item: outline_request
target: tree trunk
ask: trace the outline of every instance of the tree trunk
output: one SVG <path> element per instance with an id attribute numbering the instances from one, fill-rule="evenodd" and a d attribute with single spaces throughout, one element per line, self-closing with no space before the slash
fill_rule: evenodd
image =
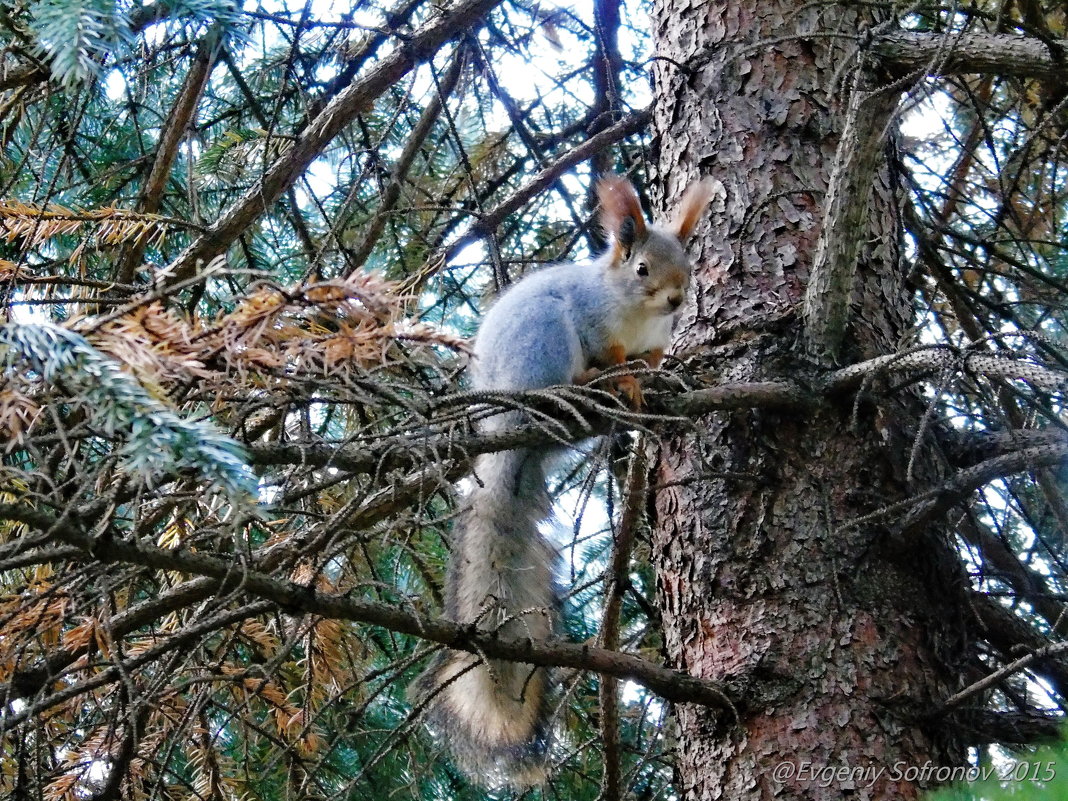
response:
<path id="1" fill-rule="evenodd" d="M 664 445 L 656 472 L 654 543 L 667 658 L 696 676 L 743 681 L 747 695 L 738 720 L 691 705 L 678 706 L 678 789 L 684 799 L 836 799 L 915 798 L 930 781 L 907 770 L 961 765 L 966 751 L 953 730 L 923 718 L 958 687 L 972 654 L 965 631 L 964 576 L 946 535 L 935 528 L 905 536 L 894 532 L 892 517 L 844 527 L 849 522 L 918 492 L 936 473 L 924 450 L 905 477 L 913 438 L 925 406 L 915 394 L 901 393 L 855 409 L 849 397 L 805 417 L 759 410 L 710 416 Z M 663 187 L 667 208 L 698 174 L 717 178 L 723 188 L 695 236 L 696 290 L 677 332 L 676 355 L 697 357 L 724 382 L 813 375 L 802 348 L 800 308 L 822 225 L 825 198 L 853 81 L 852 43 L 834 34 L 855 33 L 869 21 L 845 4 L 815 7 L 786 2 L 695 3 L 658 0 L 654 12 L 658 59 L 655 122 L 660 155 L 652 186 Z M 899 256 L 898 191 L 888 158 L 883 157 L 877 171 L 860 253 L 842 358 L 845 363 L 895 351 L 912 320 L 909 289 Z"/>

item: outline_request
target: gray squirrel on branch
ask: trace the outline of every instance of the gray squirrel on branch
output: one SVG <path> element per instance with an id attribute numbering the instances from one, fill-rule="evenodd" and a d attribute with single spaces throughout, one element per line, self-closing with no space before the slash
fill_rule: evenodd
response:
<path id="1" fill-rule="evenodd" d="M 710 185 L 698 181 L 686 191 L 674 220 L 666 226 L 647 225 L 634 187 L 621 177 L 608 177 L 597 183 L 601 224 L 610 238 L 608 249 L 591 263 L 564 263 L 532 273 L 502 294 L 483 319 L 475 340 L 472 385 L 473 390 L 517 391 L 586 382 L 601 369 L 641 357 L 653 368 L 659 365 L 689 283 L 691 267 L 683 248 L 710 198 Z M 546 488 L 546 463 L 557 449 L 550 446 L 479 455 L 474 466 L 476 485 L 453 535 L 446 589 L 446 617 L 512 638 L 546 639 L 552 635 L 559 602 L 554 581 L 555 550 L 540 534 L 537 525 L 548 517 L 551 503 Z M 457 763 L 480 784 L 526 786 L 543 781 L 550 734 L 551 671 L 527 664 L 482 659 L 474 654 L 445 650 L 415 683 L 417 695 L 428 698 L 428 720 L 448 745 Z M 510 411 L 492 416 L 481 425 L 484 433 L 509 429 L 523 423 L 522 412 Z M 641 390 L 634 375 L 616 377 L 618 388 L 636 407 L 641 405 Z"/>

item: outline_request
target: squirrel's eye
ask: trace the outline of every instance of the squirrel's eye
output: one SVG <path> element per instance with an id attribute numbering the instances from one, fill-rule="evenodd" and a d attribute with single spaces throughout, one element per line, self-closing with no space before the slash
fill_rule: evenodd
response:
<path id="1" fill-rule="evenodd" d="M 648 266 L 644 261 L 640 261 L 637 266 L 636 272 L 639 277 L 646 277 L 648 274 Z"/>

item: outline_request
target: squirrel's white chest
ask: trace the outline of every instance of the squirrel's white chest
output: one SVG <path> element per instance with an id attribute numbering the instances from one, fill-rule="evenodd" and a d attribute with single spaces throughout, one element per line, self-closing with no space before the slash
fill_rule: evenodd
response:
<path id="1" fill-rule="evenodd" d="M 617 321 L 613 334 L 623 346 L 627 356 L 632 357 L 657 349 L 666 349 L 669 343 L 674 320 L 673 315 L 655 315 L 649 316 L 634 314 Z"/>

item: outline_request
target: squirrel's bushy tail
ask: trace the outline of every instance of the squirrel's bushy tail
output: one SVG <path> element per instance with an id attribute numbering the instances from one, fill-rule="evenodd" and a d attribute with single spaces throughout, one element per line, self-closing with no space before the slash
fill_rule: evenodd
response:
<path id="1" fill-rule="evenodd" d="M 498 632 L 501 637 L 543 639 L 551 634 L 558 601 L 553 578 L 554 549 L 539 533 L 538 524 L 548 516 L 550 504 L 545 485 L 545 462 L 550 452 L 539 448 L 482 455 L 475 465 L 476 484 L 468 508 L 455 530 L 446 590 L 446 614 L 456 622 L 476 622 L 479 628 Z M 431 724 L 451 750 L 457 763 L 482 784 L 530 785 L 542 780 L 549 733 L 550 672 L 528 664 L 491 661 L 484 663 L 474 654 L 451 651 L 443 652 L 417 683 L 418 694 L 430 698 L 428 712 Z"/>

